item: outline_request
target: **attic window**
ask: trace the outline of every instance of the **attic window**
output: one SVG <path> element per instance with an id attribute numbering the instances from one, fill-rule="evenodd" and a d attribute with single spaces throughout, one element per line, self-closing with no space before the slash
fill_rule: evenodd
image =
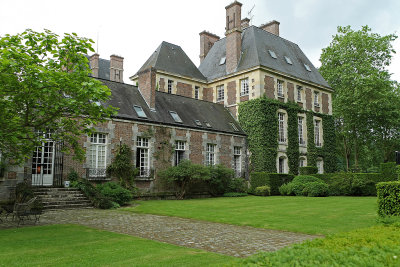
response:
<path id="1" fill-rule="evenodd" d="M 287 63 L 291 65 L 293 64 L 290 58 L 286 56 L 284 57 Z"/>
<path id="2" fill-rule="evenodd" d="M 136 113 L 137 113 L 138 117 L 145 118 L 147 118 L 147 116 L 143 110 L 141 106 L 133 105 L 135 106 L 133 106 Z"/>
<path id="3" fill-rule="evenodd" d="M 234 131 L 239 131 L 235 124 L 234 123 L 230 123 L 230 124 Z"/>
<path id="4" fill-rule="evenodd" d="M 169 111 L 170 114 L 175 121 L 176 122 L 181 123 L 183 122 L 179 115 L 178 116 L 177 112 L 173 111 Z"/>
<path id="5" fill-rule="evenodd" d="M 272 58 L 277 59 L 277 57 L 274 51 L 270 50 L 268 50 L 269 53 Z"/>
<path id="6" fill-rule="evenodd" d="M 310 65 L 304 64 L 305 67 L 307 71 L 311 72 L 311 70 L 309 66 Z"/>
<path id="7" fill-rule="evenodd" d="M 210 123 L 206 121 L 204 121 L 205 125 L 210 128 L 212 127 Z"/>
<path id="8" fill-rule="evenodd" d="M 219 65 L 221 65 L 225 64 L 226 60 L 226 57 L 222 57 L 220 60 Z"/>
<path id="9" fill-rule="evenodd" d="M 202 126 L 201 122 L 199 120 L 195 120 L 195 124 L 198 126 Z"/>

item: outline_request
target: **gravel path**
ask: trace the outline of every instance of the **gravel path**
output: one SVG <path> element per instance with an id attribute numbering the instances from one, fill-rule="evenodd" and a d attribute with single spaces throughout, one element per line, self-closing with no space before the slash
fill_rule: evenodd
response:
<path id="1" fill-rule="evenodd" d="M 297 243 L 319 237 L 305 234 L 240 226 L 208 222 L 182 218 L 125 212 L 110 210 L 86 209 L 72 209 L 68 210 L 47 211 L 41 216 L 39 225 L 56 224 L 78 224 L 109 231 L 125 234 L 187 247 L 195 248 L 238 257 L 246 257 L 261 251 L 274 251 L 294 243 Z M 6 222 L 0 223 L 0 229 L 16 227 L 16 223 Z"/>

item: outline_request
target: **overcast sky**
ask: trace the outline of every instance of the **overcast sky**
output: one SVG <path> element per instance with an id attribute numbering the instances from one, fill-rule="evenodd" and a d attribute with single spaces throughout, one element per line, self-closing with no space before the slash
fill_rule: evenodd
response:
<path id="1" fill-rule="evenodd" d="M 233 0 L 201 0 L 197 1 L 161 0 L 134 1 L 112 0 L 105 1 L 73 0 L 64 1 L 50 0 L 41 0 L 29 1 L 13 0 L 1 2 L 0 11 L 0 35 L 18 33 L 28 28 L 38 31 L 49 29 L 58 34 L 75 32 L 79 35 L 91 38 L 96 42 L 94 48 L 98 47 L 100 57 L 109 59 L 110 54 L 116 54 L 124 57 L 124 81 L 129 82 L 128 78 L 134 74 L 154 51 L 163 40 L 181 46 L 195 64 L 199 66 L 199 33 L 205 29 L 224 38 L 225 16 L 225 7 Z M 252 25 L 258 25 L 274 20 L 280 21 L 280 33 L 282 37 L 298 44 L 316 67 L 320 66 L 319 60 L 321 49 L 328 46 L 338 26 L 350 25 L 354 29 L 359 29 L 363 25 L 371 26 L 373 32 L 383 35 L 400 32 L 400 0 L 377 1 L 363 0 L 242 0 L 242 18 L 246 17 L 248 12 L 255 5 L 252 14 Z M 394 47 L 397 52 L 389 69 L 394 80 L 400 81 L 400 39 L 394 42 Z"/>

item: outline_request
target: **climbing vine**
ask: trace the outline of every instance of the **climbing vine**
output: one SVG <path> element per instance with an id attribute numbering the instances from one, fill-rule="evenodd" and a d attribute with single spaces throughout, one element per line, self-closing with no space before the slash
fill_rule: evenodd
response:
<path id="1" fill-rule="evenodd" d="M 278 109 L 282 109 L 286 110 L 288 117 L 288 126 L 287 130 L 288 138 L 287 154 L 290 173 L 294 174 L 298 174 L 299 158 L 300 157 L 298 135 L 298 113 L 306 113 L 307 126 L 307 158 L 308 166 L 316 166 L 316 162 L 318 157 L 324 158 L 324 166 L 325 172 L 332 172 L 336 171 L 336 166 L 334 120 L 332 116 L 303 110 L 294 102 L 283 103 L 276 100 L 263 97 L 240 103 L 238 118 L 241 126 L 248 135 L 248 143 L 251 154 L 251 162 L 250 171 L 260 171 L 276 173 L 276 159 L 278 152 L 278 122 L 277 113 Z M 322 148 L 316 147 L 314 140 L 314 131 L 313 116 L 315 115 L 322 118 L 324 144 Z"/>

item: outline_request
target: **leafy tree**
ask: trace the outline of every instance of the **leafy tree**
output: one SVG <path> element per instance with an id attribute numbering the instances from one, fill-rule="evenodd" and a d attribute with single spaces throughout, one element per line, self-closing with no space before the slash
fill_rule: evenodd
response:
<path id="1" fill-rule="evenodd" d="M 176 195 L 178 199 L 183 199 L 190 184 L 200 180 L 206 181 L 206 180 L 210 179 L 210 168 L 205 166 L 191 163 L 189 160 L 183 160 L 176 166 L 171 167 L 158 173 L 159 177 L 166 180 L 167 182 L 174 183 L 178 188 Z"/>
<path id="2" fill-rule="evenodd" d="M 92 46 L 93 41 L 86 38 L 78 37 L 75 33 L 65 34 L 62 38 L 48 30 L 36 32 L 29 29 L 20 34 L 0 36 L 0 120 L 2 124 L 0 128 L 0 150 L 4 156 L 18 163 L 31 156 L 35 147 L 45 141 L 45 133 L 51 132 L 51 138 L 55 141 L 64 141 L 64 151 L 74 151 L 77 158 L 83 159 L 83 149 L 78 143 L 79 137 L 90 132 L 91 125 L 99 123 L 114 113 L 114 108 L 100 105 L 108 100 L 111 94 L 109 89 L 99 81 L 89 77 L 90 71 L 86 55 L 89 51 L 93 51 Z"/>
<path id="3" fill-rule="evenodd" d="M 386 150 L 385 155 L 392 149 L 393 142 L 399 141 L 400 112 L 399 108 L 400 99 L 396 83 L 390 79 L 390 74 L 386 68 L 390 64 L 393 52 L 392 43 L 397 37 L 393 34 L 382 36 L 372 32 L 368 26 L 364 26 L 361 30 L 355 31 L 348 27 L 338 27 L 338 33 L 334 35 L 331 44 L 323 50 L 320 59 L 322 64 L 320 69 L 321 73 L 335 91 L 333 99 L 333 109 L 336 120 L 337 129 L 344 156 L 346 160 L 347 170 L 350 166 L 350 156 L 354 154 L 354 166 L 358 169 L 360 154 L 363 146 L 371 142 L 378 142 L 381 149 Z"/>
<path id="4" fill-rule="evenodd" d="M 118 178 L 120 182 L 124 187 L 129 189 L 133 188 L 134 178 L 138 175 L 138 170 L 133 167 L 132 160 L 132 154 L 131 150 L 128 145 L 122 144 L 117 148 L 117 152 L 115 158 L 112 163 L 112 164 L 107 167 L 107 173 Z"/>

